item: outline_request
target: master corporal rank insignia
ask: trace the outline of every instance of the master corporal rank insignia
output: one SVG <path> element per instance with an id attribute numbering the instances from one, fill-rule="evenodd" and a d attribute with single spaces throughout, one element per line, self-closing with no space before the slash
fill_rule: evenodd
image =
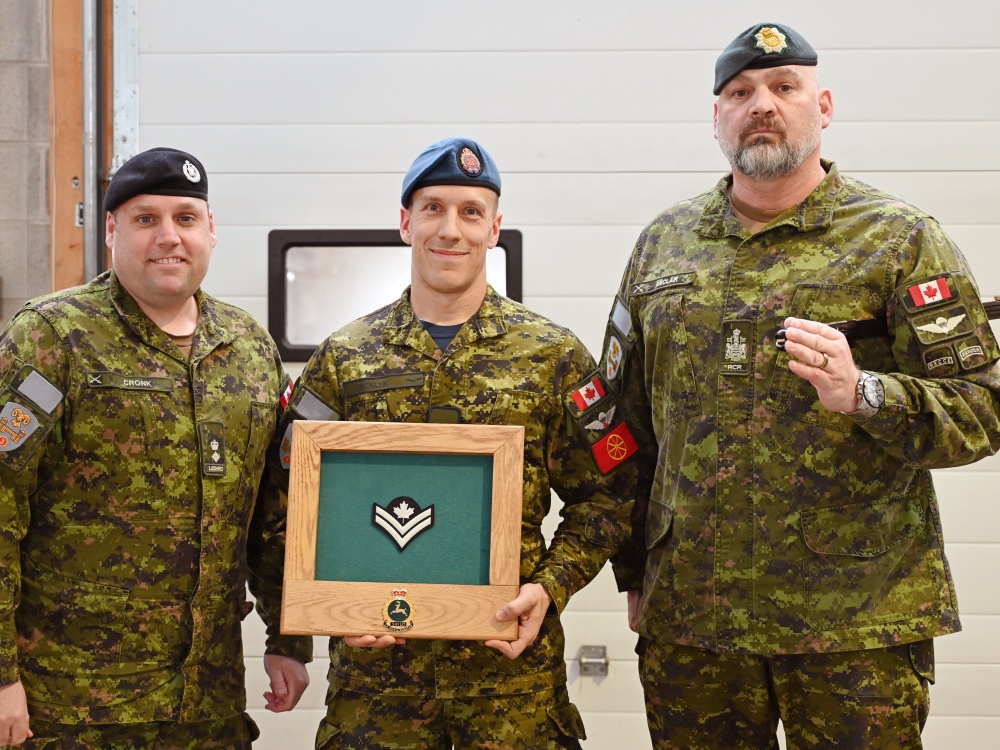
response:
<path id="1" fill-rule="evenodd" d="M 426 509 L 422 509 L 411 497 L 401 496 L 390 501 L 384 508 L 373 502 L 372 521 L 374 525 L 382 530 L 401 550 L 423 532 L 432 527 L 434 522 L 434 506 L 430 505 Z"/>
<path id="2" fill-rule="evenodd" d="M 388 630 L 395 632 L 403 632 L 412 628 L 414 623 L 414 613 L 412 604 L 406 598 L 406 589 L 392 589 L 392 598 L 386 601 L 383 608 L 383 623 Z"/>

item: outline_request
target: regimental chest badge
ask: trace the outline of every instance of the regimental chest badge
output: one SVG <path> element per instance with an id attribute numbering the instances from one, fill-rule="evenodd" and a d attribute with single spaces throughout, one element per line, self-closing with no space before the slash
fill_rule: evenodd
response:
<path id="1" fill-rule="evenodd" d="M 477 155 L 469 148 L 463 148 L 458 157 L 459 165 L 463 172 L 473 177 L 479 176 L 482 171 L 482 165 Z"/>
<path id="2" fill-rule="evenodd" d="M 404 632 L 412 628 L 414 623 L 414 607 L 406 598 L 407 589 L 392 589 L 392 598 L 386 601 L 383 608 L 383 622 L 386 628 L 393 632 Z"/>
<path id="3" fill-rule="evenodd" d="M 752 321 L 746 320 L 732 320 L 723 322 L 723 337 L 724 349 L 720 367 L 721 375 L 744 375 L 749 374 L 752 354 L 752 342 L 748 336 L 752 331 Z"/>
<path id="4" fill-rule="evenodd" d="M 747 342 L 740 329 L 736 328 L 726 342 L 726 349 L 725 358 L 730 361 L 745 361 L 747 357 Z"/>
<path id="5" fill-rule="evenodd" d="M 785 35 L 777 27 L 763 27 L 754 35 L 757 41 L 755 46 L 759 49 L 763 50 L 765 54 L 780 53 L 784 52 L 788 47 Z"/>
<path id="6" fill-rule="evenodd" d="M 202 469 L 203 476 L 216 478 L 224 476 L 226 472 L 225 443 L 223 431 L 224 424 L 216 422 L 203 422 L 198 425 L 201 435 L 200 446 Z"/>
<path id="7" fill-rule="evenodd" d="M 434 505 L 430 505 L 426 509 L 422 509 L 411 497 L 401 496 L 391 500 L 384 508 L 373 502 L 372 515 L 372 521 L 375 526 L 383 531 L 398 547 L 401 551 L 418 536 L 433 526 L 434 520 Z"/>

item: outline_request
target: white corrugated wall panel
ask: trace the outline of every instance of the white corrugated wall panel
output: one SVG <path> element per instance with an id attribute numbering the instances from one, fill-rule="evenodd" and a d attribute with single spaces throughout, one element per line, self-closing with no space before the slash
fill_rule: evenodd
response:
<path id="1" fill-rule="evenodd" d="M 824 136 L 824 153 L 850 174 L 911 201 L 940 219 L 970 259 L 985 297 L 1000 293 L 1000 256 L 994 250 L 1000 223 L 1000 100 L 991 93 L 1000 87 L 1000 6 L 971 2 L 845 0 L 835 5 L 784 0 L 768 3 L 766 19 L 754 5 L 733 0 L 699 3 L 510 0 L 498 6 L 443 0 L 437 3 L 228 0 L 142 0 L 140 11 L 140 145 L 173 145 L 197 153 L 208 169 L 219 240 L 206 288 L 266 319 L 267 232 L 274 228 L 395 228 L 401 175 L 420 148 L 448 134 L 480 138 L 503 168 L 505 225 L 524 234 L 525 301 L 575 330 L 595 353 L 626 258 L 641 227 L 669 204 L 710 188 L 726 168 L 712 137 L 710 84 L 715 55 L 738 31 L 758 21 L 786 22 L 804 34 L 821 53 L 821 81 L 833 89 L 836 116 Z M 1000 567 L 1000 506 L 991 492 L 1000 479 L 1000 459 L 935 473 L 948 549 L 966 630 L 937 642 L 938 673 L 924 745 L 931 750 L 994 748 L 1000 727 L 1000 604 L 992 574 Z M 591 749 L 648 747 L 632 635 L 625 624 L 625 605 L 607 569 L 571 603 L 565 616 L 573 696 L 585 714 Z M 263 711 L 262 630 L 254 615 L 245 624 L 251 710 L 263 728 L 262 748 L 310 747 L 325 693 L 325 646 L 320 638 L 308 696 L 294 713 L 274 717 Z M 581 645 L 608 645 L 612 672 L 603 680 L 579 676 L 574 661 Z"/>

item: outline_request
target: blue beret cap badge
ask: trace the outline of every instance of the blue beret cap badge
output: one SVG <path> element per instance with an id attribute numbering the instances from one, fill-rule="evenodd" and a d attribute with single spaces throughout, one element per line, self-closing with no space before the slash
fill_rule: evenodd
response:
<path id="1" fill-rule="evenodd" d="M 776 27 L 772 27 L 764 26 L 754 35 L 757 42 L 755 46 L 760 49 L 766 54 L 776 53 L 780 54 L 788 48 L 785 35 Z"/>
<path id="2" fill-rule="evenodd" d="M 458 157 L 458 163 L 463 172 L 471 176 L 478 176 L 482 171 L 482 165 L 477 155 L 469 148 L 463 148 Z"/>

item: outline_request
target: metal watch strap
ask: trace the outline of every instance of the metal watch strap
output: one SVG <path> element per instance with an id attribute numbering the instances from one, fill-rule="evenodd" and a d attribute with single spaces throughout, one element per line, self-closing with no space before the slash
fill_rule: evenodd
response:
<path id="1" fill-rule="evenodd" d="M 862 423 L 867 422 L 879 413 L 880 407 L 874 406 L 868 403 L 864 396 L 864 384 L 867 379 L 875 376 L 870 373 L 863 371 L 859 371 L 859 377 L 856 386 L 856 395 L 858 403 L 858 408 L 855 412 L 845 413 L 857 422 Z"/>

